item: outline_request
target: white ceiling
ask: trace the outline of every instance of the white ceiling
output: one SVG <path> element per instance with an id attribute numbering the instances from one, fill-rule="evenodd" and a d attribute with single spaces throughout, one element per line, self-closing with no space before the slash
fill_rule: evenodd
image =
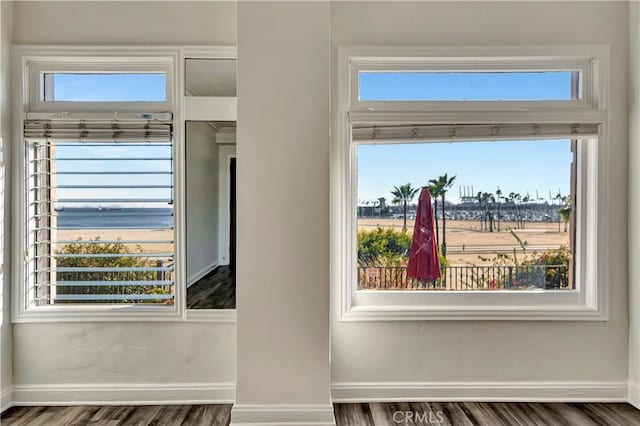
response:
<path id="1" fill-rule="evenodd" d="M 236 59 L 186 59 L 186 85 L 187 95 L 194 96 L 211 96 L 236 97 Z"/>

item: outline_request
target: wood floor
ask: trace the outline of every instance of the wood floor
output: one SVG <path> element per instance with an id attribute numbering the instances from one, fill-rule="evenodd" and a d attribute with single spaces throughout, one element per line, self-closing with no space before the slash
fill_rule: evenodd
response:
<path id="1" fill-rule="evenodd" d="M 236 305 L 236 286 L 235 273 L 227 266 L 221 266 L 199 280 L 187 289 L 187 309 L 235 309 Z"/>
<path id="2" fill-rule="evenodd" d="M 370 404 L 334 404 L 336 422 L 338 426 L 391 425 L 477 425 L 481 426 L 518 425 L 564 425 L 589 426 L 640 425 L 640 411 L 628 404 L 594 403 L 585 404 L 553 403 L 374 403 Z"/>
<path id="3" fill-rule="evenodd" d="M 133 425 L 229 425 L 231 405 L 198 405 L 196 406 L 84 406 L 62 407 L 12 407 L 4 413 L 0 419 L 2 426 L 15 425 L 27 426 L 98 425 L 102 426 Z"/>
<path id="4" fill-rule="evenodd" d="M 523 425 L 616 426 L 620 425 L 631 426 L 640 425 L 640 411 L 624 403 L 438 403 L 376 403 L 372 404 L 333 404 L 337 426 L 447 425 L 476 425 L 480 426 Z M 28 426 L 97 425 L 212 425 L 227 426 L 230 420 L 231 405 L 196 405 L 192 406 L 85 406 L 63 407 L 14 407 L 3 413 L 0 420 L 3 426 L 15 425 Z"/>

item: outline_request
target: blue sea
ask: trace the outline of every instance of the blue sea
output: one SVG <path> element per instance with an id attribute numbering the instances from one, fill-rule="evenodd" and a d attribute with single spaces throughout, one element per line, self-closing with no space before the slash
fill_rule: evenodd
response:
<path id="1" fill-rule="evenodd" d="M 57 210 L 58 219 L 57 220 L 57 229 L 101 229 L 114 228 L 137 229 L 169 229 L 173 227 L 173 208 L 64 208 Z"/>

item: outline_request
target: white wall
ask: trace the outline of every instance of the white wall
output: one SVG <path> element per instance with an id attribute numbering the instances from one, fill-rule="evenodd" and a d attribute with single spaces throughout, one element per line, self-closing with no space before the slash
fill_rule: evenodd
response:
<path id="1" fill-rule="evenodd" d="M 388 397 L 401 392 L 393 383 L 436 384 L 440 382 L 599 382 L 615 382 L 625 390 L 627 377 L 627 311 L 627 101 L 628 7 L 627 2 L 552 2 L 495 2 L 437 3 L 431 2 L 381 3 L 332 2 L 332 56 L 337 59 L 337 47 L 343 45 L 456 46 L 593 44 L 611 44 L 611 88 L 609 101 L 610 139 L 609 189 L 604 195 L 604 202 L 611 206 L 607 234 L 611 249 L 606 257 L 598 261 L 608 264 L 610 293 L 610 320 L 606 322 L 469 322 L 340 322 L 336 321 L 338 301 L 337 280 L 332 282 L 332 382 L 348 389 L 342 395 L 363 395 L 352 384 L 360 384 L 369 389 L 391 386 L 385 391 Z M 333 109 L 337 108 L 336 79 L 333 83 Z M 333 76 L 336 77 L 337 64 L 333 63 Z"/>
<path id="2" fill-rule="evenodd" d="M 236 6 L 235 2 L 199 1 L 160 1 L 156 2 L 138 1 L 117 2 L 103 1 L 79 2 L 21 1 L 15 3 L 14 44 L 55 44 L 124 45 L 135 44 L 158 45 L 235 45 L 237 22 Z"/>
<path id="3" fill-rule="evenodd" d="M 159 384 L 185 390 L 181 395 L 193 395 L 193 400 L 233 399 L 233 386 L 228 384 L 235 381 L 235 327 L 233 323 L 72 323 L 18 324 L 14 325 L 14 378 L 16 399 L 27 400 L 53 398 L 63 399 L 140 398 L 124 392 L 139 385 L 152 384 L 149 398 L 172 400 L 181 397 L 167 389 L 163 391 Z M 236 44 L 236 4 L 223 2 L 19 2 L 14 9 L 14 43 L 89 45 L 207 44 L 212 45 Z M 61 383 L 77 393 L 63 394 L 48 391 L 49 386 L 58 387 Z"/>
<path id="4" fill-rule="evenodd" d="M 0 164 L 0 211 L 4 212 L 0 225 L 0 232 L 3 239 L 0 243 L 0 259 L 2 259 L 2 266 L 0 270 L 0 276 L 2 283 L 1 295 L 2 303 L 0 338 L 0 411 L 8 404 L 11 398 L 10 389 L 13 382 L 13 376 L 12 365 L 13 359 L 12 329 L 10 313 L 11 290 L 10 269 L 10 250 L 5 250 L 4 241 L 10 241 L 11 223 L 11 208 L 4 208 L 10 205 L 10 194 L 11 180 L 9 174 L 5 175 L 4 159 L 10 158 L 9 146 L 11 131 L 9 95 L 10 85 L 9 73 L 10 63 L 10 49 L 12 33 L 12 24 L 13 2 L 1 2 L 0 7 L 0 134 L 3 140 L 2 154 L 3 158 Z"/>
<path id="5" fill-rule="evenodd" d="M 191 285 L 216 267 L 219 262 L 218 248 L 219 244 L 219 147 L 216 143 L 216 131 L 205 122 L 188 122 L 186 126 L 186 189 L 187 267 L 187 284 Z"/>
<path id="6" fill-rule="evenodd" d="M 630 13 L 629 78 L 629 200 L 629 297 L 630 314 L 629 335 L 629 395 L 632 403 L 640 409 L 640 264 L 636 261 L 630 261 L 640 258 L 640 2 L 629 2 Z"/>
<path id="7" fill-rule="evenodd" d="M 238 230 L 237 288 L 238 307 L 237 330 L 238 347 L 237 396 L 232 422 L 241 424 L 247 406 L 270 404 L 321 406 L 322 414 L 332 418 L 329 391 L 329 166 L 329 107 L 330 75 L 329 2 L 241 2 L 238 6 L 238 113 L 237 150 L 239 160 L 237 170 Z"/>

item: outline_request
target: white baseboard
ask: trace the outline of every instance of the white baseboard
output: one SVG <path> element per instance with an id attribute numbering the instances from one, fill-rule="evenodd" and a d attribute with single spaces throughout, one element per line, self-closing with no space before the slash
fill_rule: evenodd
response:
<path id="1" fill-rule="evenodd" d="M 252 405 L 235 404 L 232 409 L 230 426 L 257 426 L 261 425 L 306 426 L 336 426 L 332 404 L 322 405 Z"/>
<path id="2" fill-rule="evenodd" d="M 196 272 L 187 278 L 187 288 L 194 284 L 199 280 L 208 274 L 212 271 L 217 267 L 219 266 L 219 262 L 217 260 L 212 263 L 206 266 L 200 270 Z"/>
<path id="3" fill-rule="evenodd" d="M 13 402 L 13 387 L 11 386 L 6 387 L 8 388 L 3 389 L 0 393 L 0 413 L 1 413 L 10 408 L 14 405 Z"/>
<path id="4" fill-rule="evenodd" d="M 629 402 L 640 409 L 640 389 L 638 384 L 622 382 L 399 382 L 352 382 L 348 383 L 333 383 L 332 388 L 332 402 L 432 401 L 484 401 L 507 402 Z M 153 405 L 234 403 L 235 397 L 235 384 L 231 382 L 218 383 L 118 384 L 99 384 L 95 385 L 79 384 L 15 385 L 2 389 L 0 407 L 3 412 L 12 406 L 59 405 Z M 291 425 L 335 425 L 332 405 L 239 405 L 233 406 L 231 425 L 238 426 L 274 424 Z"/>
<path id="5" fill-rule="evenodd" d="M 161 384 L 147 383 L 137 384 L 115 383 L 90 385 L 84 384 L 13 385 L 13 397 L 13 405 L 20 406 L 43 405 L 47 406 L 56 405 L 162 405 L 185 404 L 210 404 L 233 403 L 235 399 L 235 383 L 175 383 Z"/>
<path id="6" fill-rule="evenodd" d="M 628 402 L 633 405 L 637 408 L 640 409 L 640 386 L 636 383 L 632 382 L 628 382 Z"/>
<path id="7" fill-rule="evenodd" d="M 333 383 L 332 388 L 332 402 L 365 402 L 388 401 L 485 401 L 508 402 L 624 402 L 628 401 L 628 386 L 626 382 L 400 382 L 396 383 L 384 382 L 353 382 L 349 383 Z"/>

